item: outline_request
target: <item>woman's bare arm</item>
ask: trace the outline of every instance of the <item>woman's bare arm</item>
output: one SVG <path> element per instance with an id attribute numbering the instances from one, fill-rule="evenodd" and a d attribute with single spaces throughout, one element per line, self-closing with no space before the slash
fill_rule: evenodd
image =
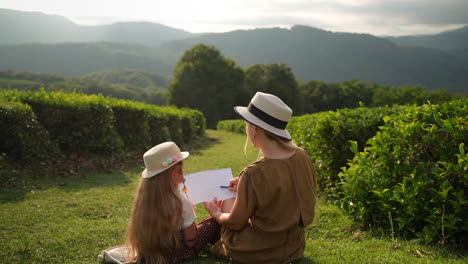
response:
<path id="1" fill-rule="evenodd" d="M 222 225 L 230 229 L 236 230 L 240 230 L 247 224 L 249 219 L 253 212 L 254 205 L 254 201 L 245 201 L 246 194 L 245 183 L 242 177 L 239 179 L 237 191 L 238 192 L 231 211 L 230 213 L 222 213 L 219 207 L 214 203 L 205 203 L 205 208 L 216 221 Z"/>

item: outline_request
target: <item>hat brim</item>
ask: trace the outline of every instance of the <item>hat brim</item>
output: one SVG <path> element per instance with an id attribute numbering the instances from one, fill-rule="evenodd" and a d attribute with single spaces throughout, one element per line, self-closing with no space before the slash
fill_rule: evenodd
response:
<path id="1" fill-rule="evenodd" d="M 244 120 L 269 132 L 287 140 L 291 140 L 292 138 L 289 132 L 285 129 L 279 129 L 270 125 L 252 114 L 248 111 L 247 107 L 238 106 L 234 107 L 235 112 L 239 114 Z"/>
<path id="2" fill-rule="evenodd" d="M 182 156 L 182 159 L 178 160 L 177 162 L 173 163 L 166 167 L 155 170 L 149 170 L 145 169 L 141 174 L 143 178 L 150 178 L 170 168 L 179 162 L 186 159 L 189 155 L 189 152 L 181 152 Z"/>

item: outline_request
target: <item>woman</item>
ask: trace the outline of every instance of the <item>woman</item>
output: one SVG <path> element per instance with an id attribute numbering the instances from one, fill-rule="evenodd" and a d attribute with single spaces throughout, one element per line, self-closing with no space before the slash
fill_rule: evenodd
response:
<path id="1" fill-rule="evenodd" d="M 311 223 L 314 217 L 316 198 L 316 173 L 306 150 L 297 147 L 291 143 L 291 136 L 285 128 L 292 115 L 292 110 L 277 97 L 266 93 L 257 92 L 251 101 L 248 107 L 235 107 L 235 111 L 246 121 L 246 134 L 255 147 L 261 150 L 263 157 L 248 166 L 241 172 L 239 177 L 230 181 L 230 189 L 238 192 L 230 213 L 222 213 L 215 203 L 205 203 L 205 208 L 216 221 L 222 225 L 221 234 L 221 239 L 214 247 L 215 253 L 231 258 L 234 262 L 245 263 L 288 263 L 302 257 L 305 247 L 304 228 Z"/>

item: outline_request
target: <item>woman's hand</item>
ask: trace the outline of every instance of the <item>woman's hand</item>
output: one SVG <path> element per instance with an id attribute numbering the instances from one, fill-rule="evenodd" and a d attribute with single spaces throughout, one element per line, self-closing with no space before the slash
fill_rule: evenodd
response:
<path id="1" fill-rule="evenodd" d="M 237 178 L 235 178 L 229 181 L 228 190 L 235 192 L 237 192 L 237 188 L 239 180 L 238 176 Z"/>

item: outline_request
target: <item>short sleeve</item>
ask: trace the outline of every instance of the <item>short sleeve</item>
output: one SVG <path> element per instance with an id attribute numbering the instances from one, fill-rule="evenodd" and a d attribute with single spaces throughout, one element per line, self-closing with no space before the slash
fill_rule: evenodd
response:
<path id="1" fill-rule="evenodd" d="M 238 195 L 239 204 L 240 204 L 246 207 L 243 209 L 248 211 L 250 216 L 256 203 L 255 194 L 251 181 L 251 177 L 248 169 L 244 169 L 240 174 L 239 179 L 240 177 L 237 196 Z"/>
<path id="2" fill-rule="evenodd" d="M 181 192 L 181 198 L 183 210 L 182 215 L 182 224 L 181 228 L 182 230 L 187 228 L 192 225 L 196 218 L 192 202 L 187 198 L 186 194 L 185 194 Z"/>

